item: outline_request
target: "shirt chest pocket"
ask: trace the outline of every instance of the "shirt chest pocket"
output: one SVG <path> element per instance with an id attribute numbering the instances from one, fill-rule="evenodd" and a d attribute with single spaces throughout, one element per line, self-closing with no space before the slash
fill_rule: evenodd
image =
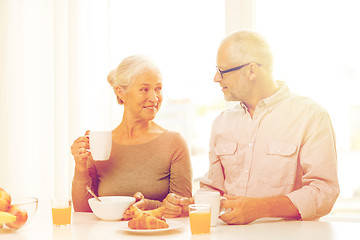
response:
<path id="1" fill-rule="evenodd" d="M 265 147 L 265 158 L 262 163 L 262 181 L 267 184 L 278 187 L 282 186 L 293 185 L 295 181 L 295 179 L 297 168 L 297 150 L 298 148 L 296 144 L 277 142 L 272 143 L 268 143 Z"/>
<path id="2" fill-rule="evenodd" d="M 228 178 L 238 177 L 239 175 L 240 164 L 238 156 L 236 155 L 237 147 L 237 143 L 225 143 L 221 144 L 217 144 L 215 147 L 215 153 L 220 159 L 222 165 L 224 169 L 225 176 Z"/>

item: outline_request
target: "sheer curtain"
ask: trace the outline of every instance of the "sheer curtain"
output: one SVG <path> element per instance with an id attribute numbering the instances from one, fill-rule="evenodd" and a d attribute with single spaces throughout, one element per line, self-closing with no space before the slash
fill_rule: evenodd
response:
<path id="1" fill-rule="evenodd" d="M 69 1 L 57 0 L 16 0 L 0 0 L 0 104 L 1 108 L 0 123 L 1 138 L 0 143 L 0 187 L 5 188 L 13 194 L 44 196 L 58 195 L 65 196 L 69 193 L 74 164 L 70 154 L 70 145 L 75 138 L 85 132 L 84 125 L 88 128 L 110 128 L 111 102 L 106 76 L 109 69 L 109 54 L 107 29 L 108 25 L 107 11 L 109 4 L 105 1 L 73 0 Z"/>
<path id="2" fill-rule="evenodd" d="M 108 72 L 119 64 L 120 60 L 130 54 L 143 53 L 154 57 L 163 72 L 165 100 L 156 120 L 165 127 L 181 132 L 188 141 L 192 154 L 194 176 L 200 177 L 205 171 L 208 163 L 207 150 L 212 120 L 225 106 L 222 94 L 217 85 L 212 81 L 215 70 L 215 60 L 218 44 L 225 34 L 225 12 L 237 11 L 229 7 L 225 10 L 225 4 L 237 5 L 238 0 L 225 1 L 191 0 L 176 1 L 160 0 L 153 1 L 143 0 L 126 1 L 108 0 L 0 0 L 0 139 L 0 187 L 5 188 L 14 195 L 29 195 L 47 198 L 54 195 L 69 196 L 74 166 L 74 161 L 70 153 L 70 146 L 77 137 L 84 134 L 87 129 L 111 129 L 121 121 L 122 107 L 117 104 L 113 91 L 106 81 Z M 245 4 L 253 0 L 240 0 Z"/>

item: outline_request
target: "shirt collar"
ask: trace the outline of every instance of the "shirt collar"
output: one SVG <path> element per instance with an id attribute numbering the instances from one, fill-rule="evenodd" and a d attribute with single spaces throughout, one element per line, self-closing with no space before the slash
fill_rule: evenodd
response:
<path id="1" fill-rule="evenodd" d="M 287 85 L 282 81 L 276 81 L 276 83 L 279 87 L 279 90 L 276 92 L 271 96 L 260 101 L 259 104 L 262 102 L 267 107 L 273 107 L 277 105 L 277 104 L 281 102 L 285 99 L 290 95 L 290 91 Z"/>
<path id="2" fill-rule="evenodd" d="M 261 107 L 268 108 L 266 107 L 273 108 L 277 105 L 277 104 L 281 102 L 285 99 L 290 95 L 290 91 L 288 87 L 285 82 L 281 81 L 276 81 L 276 83 L 279 87 L 279 90 L 269 97 L 266 98 L 262 100 L 258 103 L 257 107 Z M 244 109 L 245 113 L 247 110 L 247 109 L 246 105 L 241 102 L 240 101 L 240 105 L 238 105 L 238 107 Z"/>

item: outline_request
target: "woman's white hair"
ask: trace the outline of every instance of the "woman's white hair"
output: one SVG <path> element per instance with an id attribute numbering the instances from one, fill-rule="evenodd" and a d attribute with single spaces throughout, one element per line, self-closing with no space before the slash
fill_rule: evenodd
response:
<path id="1" fill-rule="evenodd" d="M 245 64 L 251 62 L 255 62 L 262 65 L 262 66 L 268 73 L 272 74 L 273 62 L 273 57 L 272 52 L 270 46 L 264 37 L 257 33 L 249 30 L 242 30 L 233 33 L 229 35 L 223 40 L 222 44 L 229 43 L 231 55 L 233 61 L 238 63 Z"/>
<path id="2" fill-rule="evenodd" d="M 107 79 L 109 83 L 114 89 L 115 95 L 116 93 L 118 103 L 123 105 L 123 102 L 117 94 L 116 87 L 120 87 L 125 92 L 131 85 L 136 77 L 142 73 L 147 70 L 155 73 L 160 76 L 160 71 L 152 59 L 147 56 L 141 55 L 132 55 L 122 60 L 116 69 L 112 70 L 108 75 Z"/>

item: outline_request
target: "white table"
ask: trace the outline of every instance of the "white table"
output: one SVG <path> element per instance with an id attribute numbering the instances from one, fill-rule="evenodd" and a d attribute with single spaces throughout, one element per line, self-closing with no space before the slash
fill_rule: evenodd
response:
<path id="1" fill-rule="evenodd" d="M 211 233 L 207 235 L 191 235 L 190 227 L 188 218 L 181 218 L 173 219 L 183 223 L 183 228 L 159 233 L 143 234 L 134 234 L 119 229 L 120 222 L 107 222 L 99 220 L 91 213 L 72 213 L 72 225 L 68 228 L 53 228 L 51 220 L 51 211 L 49 205 L 44 204 L 40 204 L 37 214 L 31 222 L 21 230 L 3 233 L 0 233 L 0 240 L 4 239 L 9 240 L 35 240 L 40 239 L 53 240 L 96 240 L 125 239 L 173 239 L 184 240 L 188 239 L 195 240 L 217 240 L 240 239 L 253 240 L 273 239 L 280 240 L 284 239 L 315 240 L 337 240 L 360 239 L 360 217 L 342 218 L 326 217 L 319 221 L 286 221 L 279 219 L 262 219 L 247 225 L 226 225 L 220 219 L 218 226 L 211 228 Z"/>

